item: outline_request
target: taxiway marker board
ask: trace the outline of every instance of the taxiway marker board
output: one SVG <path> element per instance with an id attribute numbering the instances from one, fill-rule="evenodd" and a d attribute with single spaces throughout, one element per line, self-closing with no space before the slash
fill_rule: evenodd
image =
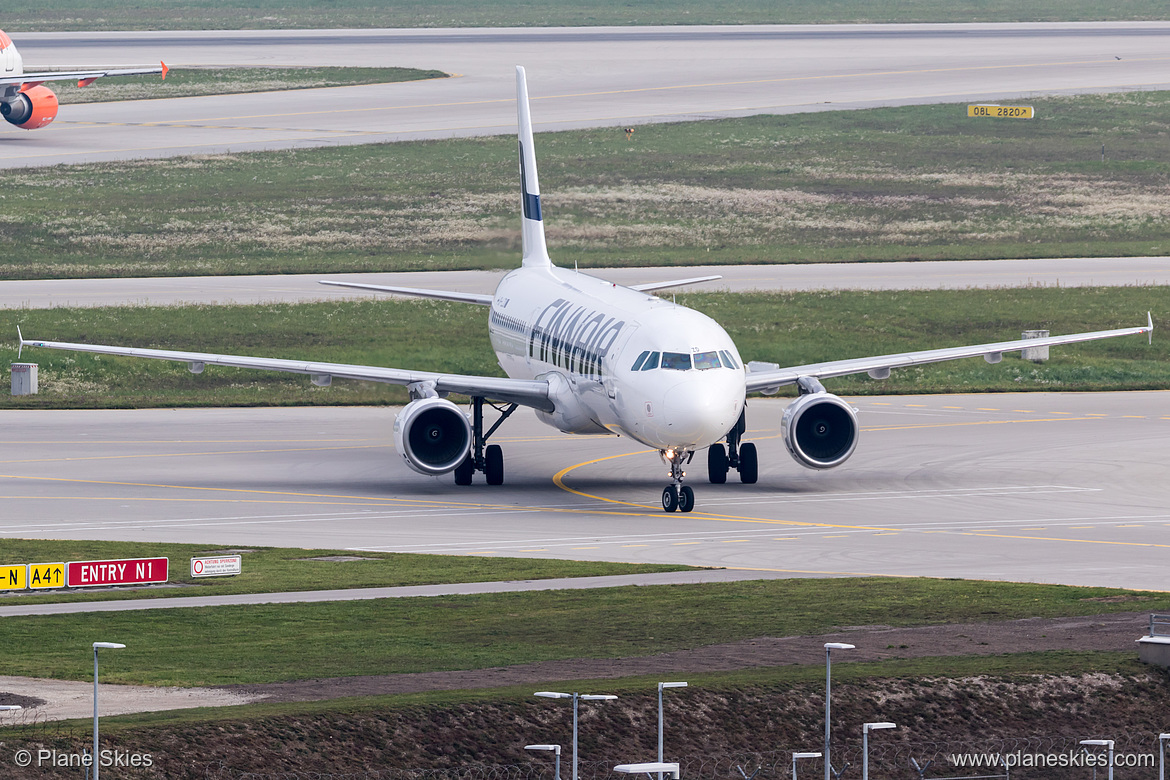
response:
<path id="1" fill-rule="evenodd" d="M 28 588 L 33 589 L 62 588 L 66 586 L 65 569 L 65 563 L 60 562 L 52 563 L 36 563 L 28 565 Z"/>
<path id="2" fill-rule="evenodd" d="M 1034 106 L 1007 106 L 988 104 L 968 105 L 968 117 L 1018 118 L 1023 119 L 1034 119 Z"/>
<path id="3" fill-rule="evenodd" d="M 235 556 L 199 557 L 190 559 L 190 572 L 192 577 L 228 576 L 241 574 L 242 568 L 242 556 L 236 555 Z"/>
<path id="4" fill-rule="evenodd" d="M 168 580 L 168 558 L 102 560 L 98 561 L 75 561 L 67 563 L 67 582 L 69 588 L 120 585 L 164 583 Z"/>
<path id="5" fill-rule="evenodd" d="M 6 565 L 0 566 L 0 590 L 22 590 L 27 588 L 27 581 L 28 567 L 25 563 L 20 565 Z"/>

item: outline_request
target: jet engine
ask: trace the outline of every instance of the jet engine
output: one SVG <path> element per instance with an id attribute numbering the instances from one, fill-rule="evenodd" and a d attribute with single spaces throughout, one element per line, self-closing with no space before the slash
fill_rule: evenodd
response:
<path id="1" fill-rule="evenodd" d="M 406 405 L 396 417 L 394 428 L 395 445 L 411 469 L 426 475 L 438 475 L 452 471 L 466 459 L 470 451 L 473 435 L 469 418 L 453 402 L 441 398 L 433 397 L 415 400 Z"/>
<path id="2" fill-rule="evenodd" d="M 781 428 L 784 442 L 792 457 L 803 466 L 815 469 L 828 469 L 840 465 L 852 455 L 859 437 L 859 427 L 854 409 L 842 399 L 825 391 L 800 396 L 787 406 L 783 414 Z"/>
<path id="3" fill-rule="evenodd" d="M 58 98 L 52 90 L 42 85 L 38 85 L 23 89 L 14 96 L 0 101 L 0 113 L 9 123 L 28 130 L 35 130 L 46 126 L 54 120 L 58 111 Z"/>

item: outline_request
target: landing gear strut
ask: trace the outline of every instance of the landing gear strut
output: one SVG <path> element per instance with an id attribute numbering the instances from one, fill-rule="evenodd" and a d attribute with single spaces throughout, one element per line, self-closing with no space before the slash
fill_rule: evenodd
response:
<path id="1" fill-rule="evenodd" d="M 662 498 L 662 504 L 664 511 L 669 512 L 677 511 L 684 512 L 691 512 L 695 505 L 695 498 L 693 489 L 689 486 L 681 484 L 685 474 L 683 466 L 690 463 L 694 453 L 690 451 L 674 450 L 663 450 L 660 454 L 670 467 L 670 475 L 674 483 L 663 489 Z"/>
<path id="2" fill-rule="evenodd" d="M 473 439 L 472 448 L 468 458 L 454 470 L 455 485 L 470 485 L 475 471 L 484 472 L 486 483 L 490 485 L 502 485 L 504 480 L 504 466 L 502 449 L 497 445 L 485 445 L 487 440 L 519 406 L 514 403 L 503 406 L 498 406 L 489 402 L 487 404 L 500 413 L 499 417 L 485 433 L 484 429 L 483 408 L 486 400 L 481 397 L 472 397 L 472 427 Z"/>
<path id="3" fill-rule="evenodd" d="M 741 413 L 737 422 L 727 434 L 727 448 L 721 443 L 713 444 L 708 450 L 708 473 L 709 481 L 714 484 L 722 484 L 726 482 L 727 474 L 730 469 L 735 469 L 739 472 L 741 483 L 754 484 L 758 479 L 758 457 L 755 443 L 740 443 L 746 428 L 746 411 Z"/>

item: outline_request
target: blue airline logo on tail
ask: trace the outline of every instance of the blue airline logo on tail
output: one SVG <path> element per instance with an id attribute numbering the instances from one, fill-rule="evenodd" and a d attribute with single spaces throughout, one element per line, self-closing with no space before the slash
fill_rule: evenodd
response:
<path id="1" fill-rule="evenodd" d="M 520 157 L 521 180 L 523 204 L 523 214 L 524 218 L 537 221 L 542 221 L 542 214 L 539 194 L 530 194 L 527 190 L 527 186 L 523 143 L 519 143 Z"/>

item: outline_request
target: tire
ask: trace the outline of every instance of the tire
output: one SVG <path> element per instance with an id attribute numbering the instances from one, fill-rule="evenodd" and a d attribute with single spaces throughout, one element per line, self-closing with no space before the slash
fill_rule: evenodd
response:
<path id="1" fill-rule="evenodd" d="M 504 463 L 502 449 L 497 445 L 489 445 L 485 451 L 485 474 L 487 485 L 502 485 L 504 481 Z"/>
<path id="2" fill-rule="evenodd" d="M 679 497 L 678 511 L 685 513 L 691 512 L 695 505 L 695 497 L 693 489 L 689 486 L 682 486 Z"/>
<path id="3" fill-rule="evenodd" d="M 713 484 L 725 484 L 729 467 L 729 461 L 726 449 L 722 443 L 718 443 L 708 447 L 708 470 L 709 482 Z"/>
<path id="4" fill-rule="evenodd" d="M 746 443 L 741 445 L 740 450 L 740 459 L 739 472 L 741 482 L 745 484 L 755 484 L 758 479 L 758 457 L 755 443 Z"/>
<path id="5" fill-rule="evenodd" d="M 662 505 L 665 512 L 673 512 L 677 510 L 679 506 L 679 494 L 674 486 L 669 486 L 663 489 L 662 498 Z"/>
<path id="6" fill-rule="evenodd" d="M 473 477 L 474 469 L 473 461 L 469 457 L 454 469 L 454 480 L 456 485 L 461 486 L 471 485 Z"/>

